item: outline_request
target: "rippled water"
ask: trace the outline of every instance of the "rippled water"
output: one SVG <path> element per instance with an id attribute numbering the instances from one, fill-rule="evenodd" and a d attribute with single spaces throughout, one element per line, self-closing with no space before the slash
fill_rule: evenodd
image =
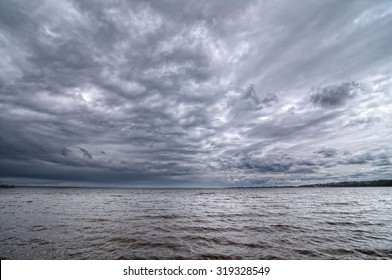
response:
<path id="1" fill-rule="evenodd" d="M 392 259 L 392 188 L 374 188 L 366 188 L 224 189 L 67 189 L 33 188 L 0 189 L 0 257 L 12 259 Z"/>

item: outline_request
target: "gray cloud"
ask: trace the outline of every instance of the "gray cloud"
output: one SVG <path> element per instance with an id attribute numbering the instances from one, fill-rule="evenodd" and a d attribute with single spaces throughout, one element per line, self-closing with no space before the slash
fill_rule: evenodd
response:
<path id="1" fill-rule="evenodd" d="M 338 153 L 339 152 L 335 149 L 331 148 L 323 148 L 315 152 L 322 155 L 327 158 L 333 157 L 337 155 Z"/>
<path id="2" fill-rule="evenodd" d="M 268 94 L 263 98 L 262 103 L 268 106 L 272 106 L 270 105 L 275 102 L 276 104 L 279 101 L 278 96 L 274 93 L 270 93 Z"/>
<path id="3" fill-rule="evenodd" d="M 67 156 L 72 153 L 72 151 L 66 148 L 63 148 L 61 153 L 63 154 L 61 155 Z"/>
<path id="4" fill-rule="evenodd" d="M 327 108 L 336 107 L 344 105 L 348 100 L 355 97 L 361 89 L 360 83 L 352 82 L 344 82 L 344 83 L 322 87 L 314 88 L 310 96 L 311 101 L 314 105 Z"/>
<path id="5" fill-rule="evenodd" d="M 90 152 L 89 153 L 86 149 L 80 148 L 79 149 L 82 153 L 84 158 L 93 159 L 93 157 Z"/>
<path id="6" fill-rule="evenodd" d="M 352 127 L 361 128 L 361 127 L 365 128 L 373 125 L 377 123 L 378 122 L 382 121 L 380 117 L 376 116 L 355 116 L 357 117 L 350 118 L 347 120 L 346 125 L 348 127 Z"/>
<path id="7" fill-rule="evenodd" d="M 361 165 L 362 164 L 370 164 L 374 166 L 387 166 L 392 165 L 391 156 L 391 154 L 383 150 L 378 150 L 380 151 L 361 153 L 357 153 L 349 157 L 347 161 L 347 164 Z"/>
<path id="8" fill-rule="evenodd" d="M 294 5 L 288 1 L 275 2 L 259 1 L 55 1 L 7 1 L 0 2 L 0 171 L 0 177 L 7 182 L 77 184 L 111 183 L 122 185 L 170 185 L 287 184 L 351 178 L 360 174 L 366 179 L 386 176 L 390 157 L 380 155 L 391 150 L 391 67 L 392 51 L 390 29 L 392 12 L 389 1 L 375 1 L 368 3 L 349 1 L 311 1 Z"/>

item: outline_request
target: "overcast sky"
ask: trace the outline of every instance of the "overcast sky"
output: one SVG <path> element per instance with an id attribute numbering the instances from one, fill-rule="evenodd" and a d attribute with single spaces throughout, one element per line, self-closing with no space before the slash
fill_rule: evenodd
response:
<path id="1" fill-rule="evenodd" d="M 392 1 L 343 1 L 339 0 L 277 1 L 92 1 L 36 1 L 0 0 L 0 182 L 26 185 L 123 186 L 229 186 L 299 184 L 348 180 L 392 179 Z"/>

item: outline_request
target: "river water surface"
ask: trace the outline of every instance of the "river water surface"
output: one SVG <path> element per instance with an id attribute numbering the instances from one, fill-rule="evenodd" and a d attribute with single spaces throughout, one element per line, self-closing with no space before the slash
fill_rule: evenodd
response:
<path id="1" fill-rule="evenodd" d="M 5 259 L 392 259 L 392 188 L 365 187 L 361 188 L 280 188 L 258 189 L 162 189 L 32 188 L 0 189 L 0 258 Z"/>

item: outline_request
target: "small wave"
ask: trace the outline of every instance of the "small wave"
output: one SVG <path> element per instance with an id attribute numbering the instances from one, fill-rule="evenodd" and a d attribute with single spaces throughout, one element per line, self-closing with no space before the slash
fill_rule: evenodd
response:
<path id="1" fill-rule="evenodd" d="M 257 242 L 250 243 L 232 240 L 224 237 L 216 237 L 194 236 L 187 236 L 181 239 L 182 241 L 193 243 L 193 244 L 202 243 L 210 247 L 223 246 L 232 246 L 236 247 L 257 248 L 259 249 L 264 248 L 268 248 L 271 246 L 265 243 Z"/>
<path id="2" fill-rule="evenodd" d="M 134 244 L 138 246 L 138 247 L 151 248 L 162 248 L 175 249 L 179 249 L 183 247 L 181 244 L 168 242 L 160 242 L 144 241 L 140 241 Z"/>
<path id="3" fill-rule="evenodd" d="M 41 245 L 45 245 L 50 244 L 52 243 L 48 241 L 43 239 L 35 238 L 33 239 L 31 239 L 27 242 L 34 244 Z"/>
<path id="4" fill-rule="evenodd" d="M 199 226 L 179 226 L 181 227 L 176 227 L 176 230 L 182 231 L 193 232 L 203 232 L 208 233 L 212 232 L 216 233 L 231 232 L 240 232 L 241 230 L 241 228 L 231 227 L 217 227 Z"/>
<path id="5" fill-rule="evenodd" d="M 86 220 L 89 222 L 97 223 L 106 222 L 111 222 L 111 220 L 104 218 L 91 218 Z"/>
<path id="6" fill-rule="evenodd" d="M 322 205 L 331 206 L 349 206 L 353 204 L 353 202 L 326 202 Z"/>
<path id="7" fill-rule="evenodd" d="M 353 250 L 361 254 L 372 257 L 382 257 L 386 255 L 385 252 L 381 253 L 376 250 L 361 248 L 363 249 L 357 249 Z M 390 252 L 391 254 L 392 250 L 389 250 Z M 384 250 L 384 251 L 388 251 L 388 250 Z"/>
<path id="8" fill-rule="evenodd" d="M 118 260 L 162 260 L 166 259 L 175 260 L 185 260 L 190 258 L 185 258 L 184 256 L 180 256 L 176 255 L 163 257 L 164 256 L 152 255 L 145 255 L 147 254 L 140 255 L 136 255 L 138 254 L 130 256 L 128 255 L 122 255 L 116 258 Z"/>
<path id="9" fill-rule="evenodd" d="M 184 238 L 185 241 L 200 241 L 205 242 L 211 245 L 237 245 L 240 243 L 232 241 L 229 239 L 225 237 L 217 237 L 199 236 L 189 236 Z"/>
<path id="10" fill-rule="evenodd" d="M 165 215 L 159 214 L 161 215 L 142 215 L 137 218 L 150 219 L 168 219 L 166 220 L 173 219 L 178 219 L 186 217 L 184 216 L 183 216 L 175 214 L 169 214 Z"/>
<path id="11" fill-rule="evenodd" d="M 139 239 L 131 237 L 114 237 L 116 238 L 112 238 L 108 241 L 111 242 L 113 242 L 123 244 L 131 244 L 135 243 L 139 241 Z"/>
<path id="12" fill-rule="evenodd" d="M 337 256 L 341 256 L 345 255 L 352 256 L 354 252 L 354 250 L 350 249 L 341 248 L 338 248 L 334 249 L 327 249 L 322 251 L 330 255 L 335 257 Z"/>
<path id="13" fill-rule="evenodd" d="M 212 195 L 216 193 L 213 192 L 200 192 L 196 195 Z"/>
<path id="14" fill-rule="evenodd" d="M 138 248 L 159 248 L 178 249 L 184 246 L 180 245 L 182 244 L 171 242 L 163 242 L 157 241 L 157 242 L 149 240 L 145 240 L 137 239 L 130 237 L 117 237 L 119 238 L 114 238 L 110 239 L 110 242 L 114 242 L 126 245 L 129 245 L 134 248 L 140 247 Z"/>
<path id="15" fill-rule="evenodd" d="M 304 256 L 306 258 L 315 258 L 320 257 L 320 254 L 316 252 L 310 250 L 304 249 L 297 249 L 293 250 L 293 251 L 301 256 Z"/>
<path id="16" fill-rule="evenodd" d="M 202 254 L 198 256 L 197 259 L 206 260 L 230 260 L 241 259 L 241 257 L 237 256 L 230 255 L 216 254 Z"/>
<path id="17" fill-rule="evenodd" d="M 30 230 L 31 231 L 35 232 L 39 231 L 43 231 L 48 229 L 46 226 L 42 225 L 35 225 L 31 227 Z"/>
<path id="18" fill-rule="evenodd" d="M 283 260 L 286 258 L 279 257 L 281 256 L 271 255 L 267 255 L 263 257 L 260 259 L 269 260 Z"/>
<path id="19" fill-rule="evenodd" d="M 284 224 L 274 224 L 269 226 L 274 230 L 282 231 L 293 232 L 305 232 L 306 230 L 306 229 L 301 227 L 292 225 Z"/>
<path id="20" fill-rule="evenodd" d="M 83 255 L 83 253 L 81 252 L 77 252 L 75 253 L 68 253 L 68 256 L 71 258 L 75 259 L 75 258 L 77 259 L 82 257 Z"/>
<path id="21" fill-rule="evenodd" d="M 357 226 L 357 224 L 352 222 L 344 221 L 326 221 L 325 224 L 336 226 Z"/>
<path id="22" fill-rule="evenodd" d="M 241 246 L 250 248 L 261 249 L 271 248 L 271 245 L 264 243 L 244 243 L 239 245 Z"/>

